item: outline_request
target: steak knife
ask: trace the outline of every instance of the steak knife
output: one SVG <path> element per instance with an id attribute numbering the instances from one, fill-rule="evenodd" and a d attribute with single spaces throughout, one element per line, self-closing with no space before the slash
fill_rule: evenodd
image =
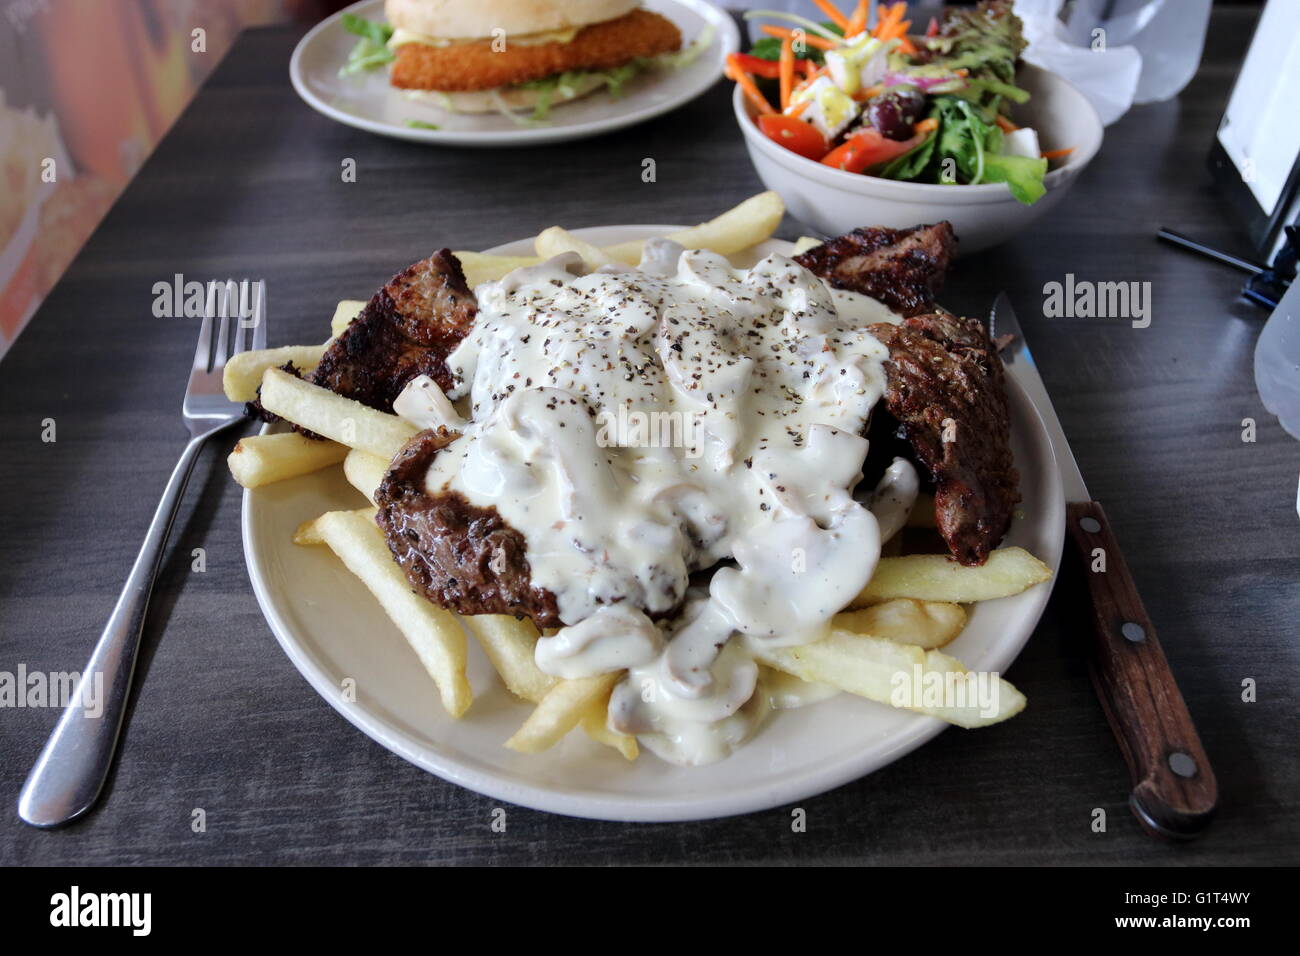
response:
<path id="1" fill-rule="evenodd" d="M 1217 803 L 1217 781 L 1101 504 L 1091 499 L 1006 293 L 996 299 L 989 319 L 994 339 L 1011 338 L 1001 351 L 1002 361 L 1033 402 L 1048 432 L 1063 481 L 1066 504 L 1067 533 L 1077 553 L 1092 604 L 1092 627 L 1089 661 L 1094 686 L 1134 781 L 1128 804 L 1142 825 L 1152 834 L 1179 840 L 1194 838 L 1209 824 Z"/>

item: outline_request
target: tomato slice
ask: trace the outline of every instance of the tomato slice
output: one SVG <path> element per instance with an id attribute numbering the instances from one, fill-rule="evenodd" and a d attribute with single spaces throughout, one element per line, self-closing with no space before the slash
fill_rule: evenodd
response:
<path id="1" fill-rule="evenodd" d="M 873 128 L 867 128 L 856 133 L 821 159 L 823 164 L 854 173 L 861 173 L 868 168 L 888 161 L 902 155 L 921 143 L 929 133 L 919 134 L 905 141 L 897 141 L 886 138 Z"/>
<path id="2" fill-rule="evenodd" d="M 762 114 L 757 119 L 760 130 L 772 140 L 795 153 L 810 159 L 819 160 L 827 154 L 828 145 L 824 136 L 815 128 L 797 117 L 778 114 Z"/>
<path id="3" fill-rule="evenodd" d="M 779 62 L 774 60 L 766 60 L 746 54 L 735 54 L 736 62 L 743 71 L 767 79 L 779 79 Z M 808 59 L 796 59 L 794 65 L 796 72 L 808 74 L 818 70 L 817 64 Z"/>

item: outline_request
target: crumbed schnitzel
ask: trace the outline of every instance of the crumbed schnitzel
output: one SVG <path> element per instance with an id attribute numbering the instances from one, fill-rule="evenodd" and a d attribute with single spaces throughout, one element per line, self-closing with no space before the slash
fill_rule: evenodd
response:
<path id="1" fill-rule="evenodd" d="M 494 50 L 492 39 L 436 47 L 416 42 L 398 46 L 391 73 L 391 85 L 404 89 L 455 92 L 487 90 L 538 79 L 567 71 L 611 69 L 640 57 L 647 57 L 680 49 L 682 39 L 680 31 L 672 22 L 653 12 L 640 8 L 615 19 L 585 26 L 568 42 L 552 42 L 533 45 L 511 44 L 507 35 L 505 51 Z"/>

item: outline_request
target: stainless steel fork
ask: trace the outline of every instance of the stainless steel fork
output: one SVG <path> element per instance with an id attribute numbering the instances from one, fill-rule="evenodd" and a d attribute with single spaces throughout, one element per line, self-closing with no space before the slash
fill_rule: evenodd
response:
<path id="1" fill-rule="evenodd" d="M 114 610 L 59 721 L 23 786 L 18 803 L 19 816 L 28 824 L 45 828 L 59 826 L 78 818 L 96 803 L 111 766 L 122 724 L 151 593 L 171 526 L 197 458 L 207 439 L 245 419 L 244 407 L 225 398 L 221 379 L 228 358 L 248 348 L 263 349 L 266 343 L 265 283 L 257 282 L 250 316 L 240 317 L 244 309 L 218 308 L 219 286 L 210 285 L 193 366 L 183 402 L 183 418 L 192 437 L 171 475 L 139 553 Z M 94 713 L 86 706 L 91 692 L 96 696 Z"/>

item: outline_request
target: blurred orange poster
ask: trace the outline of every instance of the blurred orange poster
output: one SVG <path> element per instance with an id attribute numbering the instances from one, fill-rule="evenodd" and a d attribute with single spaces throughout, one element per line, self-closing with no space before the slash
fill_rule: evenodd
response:
<path id="1" fill-rule="evenodd" d="M 291 0 L 0 0 L 0 356 L 4 353 L 119 194 L 245 25 L 279 21 L 302 5 Z"/>

